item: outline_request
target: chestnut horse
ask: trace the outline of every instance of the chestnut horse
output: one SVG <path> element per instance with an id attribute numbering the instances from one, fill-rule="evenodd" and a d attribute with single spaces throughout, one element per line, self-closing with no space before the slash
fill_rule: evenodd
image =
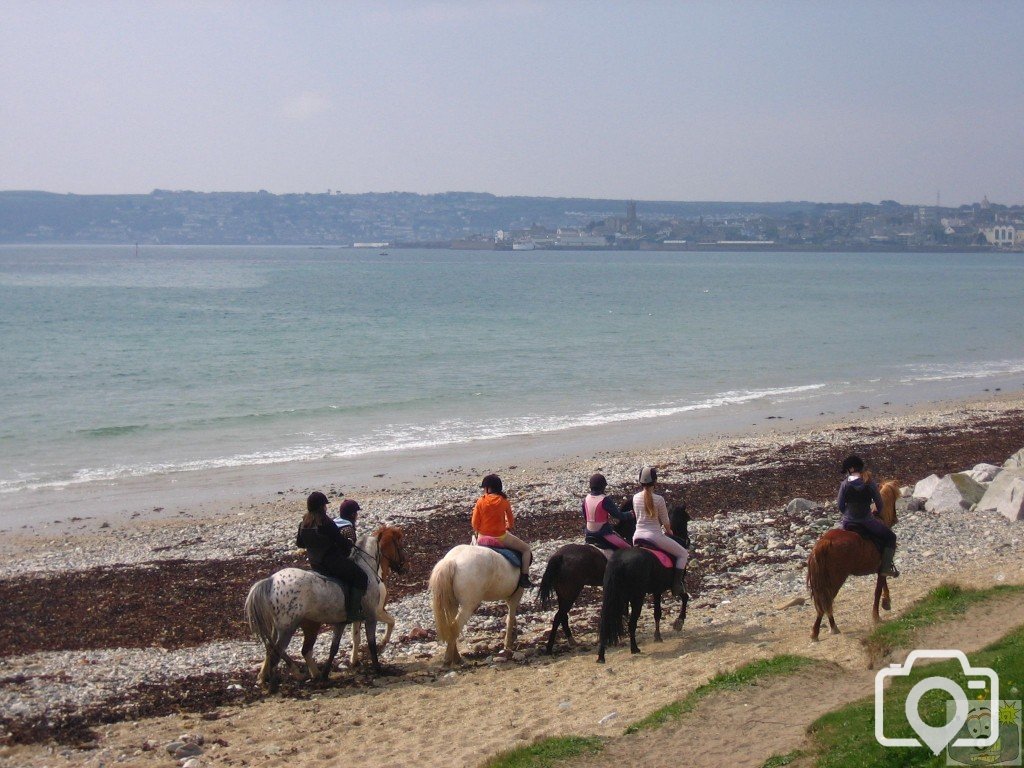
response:
<path id="1" fill-rule="evenodd" d="M 881 555 L 875 543 L 855 532 L 832 528 L 818 540 L 808 559 L 807 582 L 817 614 L 811 633 L 811 639 L 817 642 L 823 617 L 827 615 L 832 634 L 839 634 L 833 615 L 833 603 L 835 598 L 848 576 L 863 576 L 877 574 L 873 608 L 873 620 L 879 622 L 879 603 L 886 610 L 890 609 L 890 598 L 886 576 L 878 572 L 881 565 Z M 895 503 L 899 495 L 899 486 L 894 480 L 881 485 L 878 489 L 883 501 L 880 519 L 891 528 L 897 523 Z"/>

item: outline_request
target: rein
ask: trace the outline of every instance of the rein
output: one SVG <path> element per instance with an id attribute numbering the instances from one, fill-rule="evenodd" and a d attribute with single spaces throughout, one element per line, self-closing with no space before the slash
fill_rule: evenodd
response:
<path id="1" fill-rule="evenodd" d="M 380 561 L 382 554 L 378 544 L 377 554 L 376 557 L 357 545 L 353 545 L 353 552 L 357 554 L 373 565 L 372 573 L 378 582 L 383 581 L 379 575 L 380 569 Z"/>

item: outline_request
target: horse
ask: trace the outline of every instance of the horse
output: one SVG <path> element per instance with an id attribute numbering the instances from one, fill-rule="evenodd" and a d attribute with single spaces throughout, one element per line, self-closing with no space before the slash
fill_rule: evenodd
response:
<path id="1" fill-rule="evenodd" d="M 654 641 L 661 642 L 660 622 L 662 614 L 661 597 L 663 592 L 673 586 L 674 568 L 664 566 L 655 553 L 643 546 L 635 546 L 629 549 L 617 550 L 608 561 L 603 582 L 603 593 L 599 627 L 599 645 L 597 663 L 605 663 L 605 648 L 620 641 L 624 632 L 623 621 L 628 606 L 629 610 L 628 628 L 631 654 L 639 653 L 640 649 L 636 642 L 636 629 L 645 596 L 650 593 L 653 597 L 655 626 Z M 683 504 L 673 508 L 670 518 L 674 534 L 688 549 L 690 544 L 687 528 L 690 519 Z M 684 592 L 680 597 L 682 610 L 672 626 L 675 631 L 680 631 L 685 621 L 689 596 Z"/>
<path id="2" fill-rule="evenodd" d="M 601 549 L 594 545 L 573 543 L 562 546 L 552 554 L 547 563 L 539 585 L 538 597 L 542 608 L 548 609 L 553 591 L 557 598 L 558 608 L 553 618 L 545 652 L 551 655 L 559 626 L 563 629 L 568 644 L 573 647 L 576 643 L 568 624 L 568 614 L 584 586 L 601 586 L 608 561 L 614 550 Z M 615 531 L 628 542 L 632 540 L 636 525 L 635 517 L 626 514 L 615 527 Z"/>
<path id="3" fill-rule="evenodd" d="M 405 556 L 402 546 L 403 530 L 397 527 L 382 526 L 373 535 L 378 539 L 379 553 L 379 564 L 378 575 L 381 581 L 379 599 L 375 612 L 378 622 L 385 623 L 385 633 L 383 638 L 377 645 L 378 654 L 382 653 L 388 643 L 397 619 L 384 609 L 387 598 L 386 580 L 392 571 L 401 574 L 405 566 Z M 302 652 L 304 657 L 310 654 L 322 625 L 313 621 L 305 621 L 300 624 L 304 639 Z M 358 665 L 360 652 L 360 634 L 363 622 L 355 620 L 352 624 L 352 646 L 349 663 L 352 668 Z"/>
<path id="4" fill-rule="evenodd" d="M 516 614 L 524 589 L 518 585 L 521 570 L 493 548 L 473 545 L 458 545 L 449 551 L 434 567 L 429 580 L 429 586 L 438 639 L 447 644 L 444 659 L 445 667 L 464 662 L 457 646 L 457 640 L 466 623 L 483 601 L 504 601 L 508 607 L 504 640 L 504 652 L 511 652 L 516 634 Z"/>
<path id="5" fill-rule="evenodd" d="M 833 603 L 835 598 L 848 576 L 861 576 L 877 574 L 873 605 L 873 622 L 880 622 L 879 603 L 884 610 L 890 610 L 891 604 L 886 576 L 879 572 L 881 565 L 881 555 L 875 543 L 855 532 L 838 529 L 832 529 L 824 534 L 815 545 L 808 559 L 806 580 L 817 613 L 810 638 L 817 642 L 823 617 L 827 615 L 832 635 L 840 633 L 833 616 Z M 900 494 L 898 482 L 889 480 L 878 488 L 884 504 L 880 516 L 882 521 L 892 529 L 897 521 L 895 503 Z"/>
<path id="6" fill-rule="evenodd" d="M 301 679 L 303 670 L 288 654 L 287 647 L 296 630 L 304 621 L 318 629 L 321 624 L 334 625 L 334 634 L 327 663 L 319 672 L 312 655 L 312 642 L 307 638 L 302 650 L 311 678 L 327 679 L 339 646 L 342 629 L 348 621 L 345 603 L 345 590 L 338 582 L 313 571 L 297 568 L 285 568 L 254 584 L 247 595 L 244 610 L 250 630 L 264 644 L 266 655 L 258 676 L 260 684 L 271 691 L 276 690 L 278 683 L 275 673 L 278 662 L 283 659 L 295 676 Z M 377 673 L 381 672 L 376 641 L 376 610 L 380 603 L 382 582 L 378 574 L 381 560 L 379 541 L 376 534 L 360 537 L 351 556 L 368 576 L 368 586 L 362 602 L 367 639 L 374 668 Z"/>

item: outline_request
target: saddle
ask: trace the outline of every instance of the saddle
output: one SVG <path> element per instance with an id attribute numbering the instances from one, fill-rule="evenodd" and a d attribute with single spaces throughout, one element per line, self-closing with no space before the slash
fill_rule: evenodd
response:
<path id="1" fill-rule="evenodd" d="M 521 556 L 517 551 L 500 546 L 500 542 L 496 538 L 489 536 L 478 536 L 475 545 L 489 548 L 501 555 L 513 565 L 516 569 L 520 569 L 522 564 Z"/>
<path id="2" fill-rule="evenodd" d="M 652 543 L 644 539 L 634 540 L 634 546 L 647 550 L 657 558 L 661 565 L 671 570 L 675 568 L 675 559 L 670 555 L 658 548 Z"/>
<path id="3" fill-rule="evenodd" d="M 862 538 L 868 541 L 881 551 L 882 547 L 880 543 L 872 534 L 868 528 L 857 522 L 853 521 L 844 521 L 841 525 L 842 530 L 852 532 L 857 534 Z"/>
<path id="4" fill-rule="evenodd" d="M 587 532 L 585 535 L 585 543 L 602 550 L 610 550 L 614 551 L 616 548 L 605 540 L 602 535 L 597 533 Z"/>

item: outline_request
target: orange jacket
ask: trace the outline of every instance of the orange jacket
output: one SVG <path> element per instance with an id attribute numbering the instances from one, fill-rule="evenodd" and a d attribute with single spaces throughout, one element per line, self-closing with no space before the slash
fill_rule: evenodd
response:
<path id="1" fill-rule="evenodd" d="M 488 493 L 478 498 L 473 510 L 471 521 L 472 527 L 478 534 L 499 537 L 505 534 L 514 524 L 514 518 L 509 501 L 504 497 L 497 494 Z"/>

